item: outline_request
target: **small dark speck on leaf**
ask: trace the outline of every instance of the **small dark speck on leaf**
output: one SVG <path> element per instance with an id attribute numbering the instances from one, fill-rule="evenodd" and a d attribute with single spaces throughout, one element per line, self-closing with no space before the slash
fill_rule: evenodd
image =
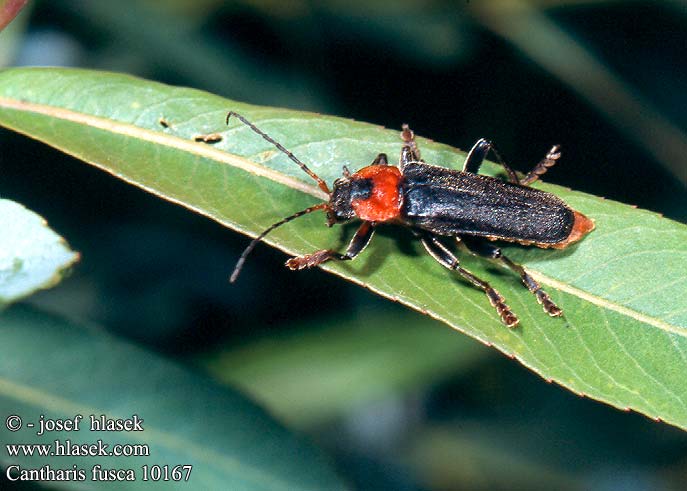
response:
<path id="1" fill-rule="evenodd" d="M 222 136 L 216 132 L 211 134 L 197 135 L 193 137 L 193 140 L 197 142 L 202 142 L 208 144 L 214 144 L 222 141 Z"/>

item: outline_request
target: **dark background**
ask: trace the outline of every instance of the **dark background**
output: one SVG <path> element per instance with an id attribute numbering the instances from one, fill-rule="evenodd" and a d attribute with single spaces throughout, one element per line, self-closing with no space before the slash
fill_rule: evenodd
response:
<path id="1" fill-rule="evenodd" d="M 684 2 L 593 1 L 467 2 L 329 0 L 321 2 L 219 1 L 56 1 L 35 3 L 0 38 L 6 65 L 65 65 L 127 72 L 159 81 L 207 90 L 236 100 L 322 112 L 397 128 L 406 121 L 421 135 L 467 150 L 480 136 L 493 140 L 506 160 L 523 172 L 555 142 L 563 146 L 563 160 L 545 176 L 547 181 L 646 208 L 683 222 L 687 220 L 687 71 L 685 67 L 687 7 Z M 382 311 L 404 323 L 415 320 L 402 309 L 317 270 L 296 275 L 283 271 L 283 254 L 260 246 L 240 287 L 229 287 L 225 279 L 247 239 L 176 206 L 160 200 L 39 143 L 2 130 L 0 161 L 0 194 L 39 213 L 84 256 L 73 275 L 57 289 L 34 296 L 33 303 L 102 324 L 113 331 L 191 365 L 223 347 L 242 346 L 257 337 L 312 330 L 350 320 L 352 313 Z M 362 489 L 684 489 L 687 485 L 687 436 L 679 430 L 572 395 L 474 341 L 460 340 L 481 355 L 448 375 L 426 377 L 412 387 L 314 425 L 299 427 L 331 454 L 342 474 Z"/>

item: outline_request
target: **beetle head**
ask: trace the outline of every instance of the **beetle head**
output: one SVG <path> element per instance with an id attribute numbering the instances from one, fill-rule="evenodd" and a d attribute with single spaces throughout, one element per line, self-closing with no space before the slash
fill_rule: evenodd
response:
<path id="1" fill-rule="evenodd" d="M 373 185 L 372 180 L 364 178 L 358 177 L 354 174 L 351 176 L 345 176 L 334 181 L 333 188 L 330 199 L 327 214 L 327 222 L 328 226 L 332 226 L 337 223 L 341 223 L 353 219 L 356 215 L 352 205 L 353 201 L 360 200 L 364 200 L 370 197 Z"/>

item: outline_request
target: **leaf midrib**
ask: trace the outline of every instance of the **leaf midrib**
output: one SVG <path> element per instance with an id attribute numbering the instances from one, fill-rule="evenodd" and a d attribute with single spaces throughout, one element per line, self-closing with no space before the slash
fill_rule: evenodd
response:
<path id="1" fill-rule="evenodd" d="M 621 314 L 670 333 L 684 337 L 687 337 L 687 331 L 679 327 L 624 306 L 613 302 L 560 281 L 549 277 L 539 272 L 528 267 L 527 271 L 538 281 L 552 287 L 570 294 L 595 305 Z"/>
<path id="2" fill-rule="evenodd" d="M 6 97 L 0 97 L 0 108 L 35 113 L 75 123 L 179 150 L 201 157 L 223 163 L 267 179 L 322 200 L 327 200 L 327 195 L 316 187 L 237 155 L 211 147 L 206 144 L 143 128 L 135 125 L 54 106 L 23 101 Z M 540 282 L 598 306 L 618 313 L 672 334 L 687 337 L 687 331 L 677 326 L 603 298 L 550 277 L 528 267 L 528 272 Z M 232 228 L 237 227 L 208 212 L 166 195 L 124 176 L 117 175 L 122 179 L 166 200 L 176 203 L 204 216 L 208 217 Z M 324 266 L 323 268 L 369 289 L 380 295 L 416 309 L 414 304 L 372 287 L 366 283 Z M 94 162 L 89 163 L 107 172 L 113 172 L 109 169 Z M 270 240 L 266 242 L 282 250 L 283 246 Z M 240 232 L 255 236 L 244 230 Z M 438 315 L 430 316 L 442 320 Z"/>
<path id="3" fill-rule="evenodd" d="M 148 142 L 162 145 L 235 167 L 261 177 L 265 177 L 275 182 L 323 200 L 327 199 L 327 195 L 314 186 L 266 167 L 240 156 L 216 149 L 206 144 L 147 129 L 134 125 L 49 105 L 32 103 L 0 96 L 0 107 L 49 116 L 122 135 L 135 138 Z"/>

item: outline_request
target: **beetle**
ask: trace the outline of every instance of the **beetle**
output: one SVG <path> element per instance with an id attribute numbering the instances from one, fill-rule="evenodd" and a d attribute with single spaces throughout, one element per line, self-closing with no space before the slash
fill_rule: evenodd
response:
<path id="1" fill-rule="evenodd" d="M 594 222 L 554 195 L 529 186 L 560 159 L 560 148 L 557 144 L 522 178 L 504 162 L 489 140 L 479 139 L 467 155 L 462 171 L 426 164 L 422 158 L 412 130 L 404 123 L 401 134 L 403 143 L 398 166 L 389 165 L 386 154 L 380 153 L 370 165 L 352 173 L 345 167 L 341 178 L 334 181 L 332 189 L 292 153 L 244 117 L 232 111 L 227 114 L 226 123 L 234 116 L 286 155 L 314 180 L 329 197 L 328 201 L 309 207 L 271 225 L 248 245 L 237 262 L 229 281 L 235 281 L 248 255 L 263 238 L 274 229 L 303 215 L 320 210 L 326 212 L 328 227 L 355 219 L 363 221 L 343 254 L 330 249 L 325 249 L 288 259 L 285 265 L 292 270 L 311 268 L 330 260 L 346 261 L 356 258 L 369 243 L 378 224 L 391 223 L 408 227 L 434 259 L 447 269 L 454 271 L 471 284 L 484 292 L 506 326 L 515 327 L 519 321 L 500 294 L 489 284 L 461 266 L 459 260 L 444 243 L 440 237 L 451 237 L 462 243 L 473 254 L 498 261 L 520 276 L 523 285 L 534 295 L 546 313 L 553 317 L 562 316 L 562 311 L 524 268 L 511 260 L 492 241 L 503 241 L 546 248 L 562 249 L 578 241 L 594 228 Z M 508 180 L 478 174 L 479 169 L 490 150 L 507 172 Z"/>

